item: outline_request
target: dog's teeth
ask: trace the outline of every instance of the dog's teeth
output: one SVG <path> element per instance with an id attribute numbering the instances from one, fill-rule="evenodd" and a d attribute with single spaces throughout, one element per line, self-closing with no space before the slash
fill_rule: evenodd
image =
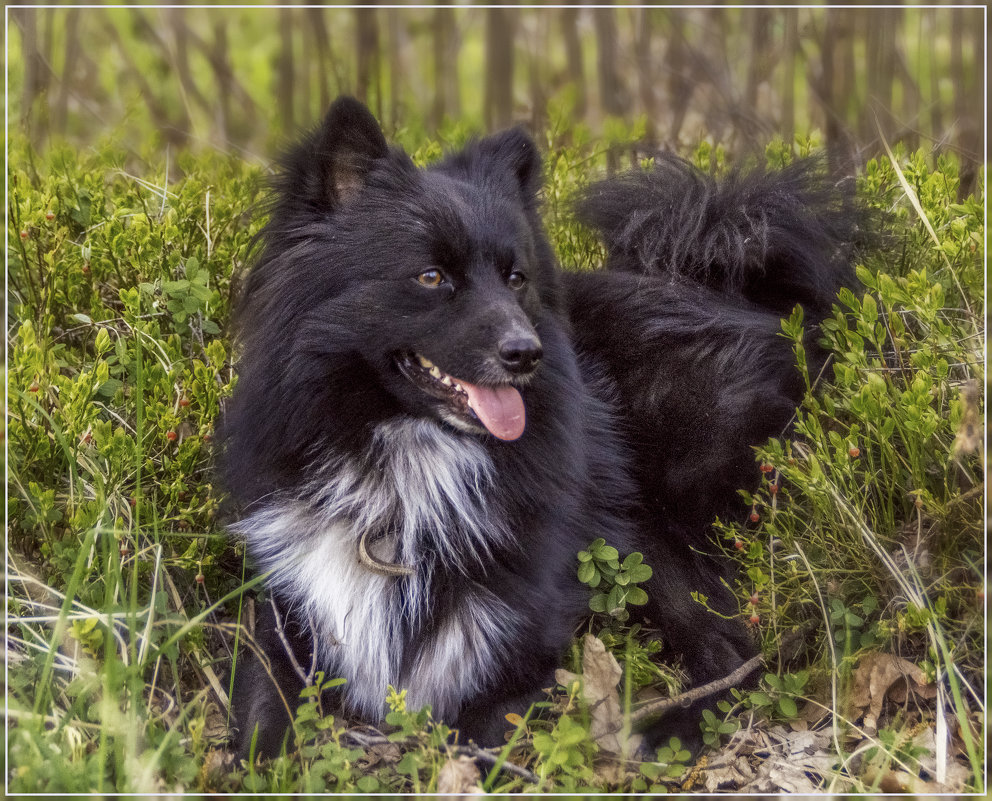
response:
<path id="1" fill-rule="evenodd" d="M 451 386 L 452 382 L 451 378 L 445 375 L 441 377 L 441 382 L 447 386 Z"/>
<path id="2" fill-rule="evenodd" d="M 430 375 L 435 378 L 440 378 L 441 374 L 440 369 L 435 366 L 431 366 L 430 371 Z"/>
<path id="3" fill-rule="evenodd" d="M 430 369 L 433 365 L 433 364 L 423 356 L 418 355 L 417 357 L 419 362 L 422 367 Z"/>
<path id="4" fill-rule="evenodd" d="M 457 391 L 464 393 L 465 391 L 461 385 L 456 382 L 452 384 Z"/>

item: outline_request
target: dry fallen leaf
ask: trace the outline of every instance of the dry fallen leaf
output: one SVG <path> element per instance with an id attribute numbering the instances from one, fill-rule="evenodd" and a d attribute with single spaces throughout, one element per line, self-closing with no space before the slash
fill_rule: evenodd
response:
<path id="1" fill-rule="evenodd" d="M 470 758 L 465 756 L 460 756 L 449 759 L 441 769 L 438 778 L 438 794 L 460 794 L 483 795 L 485 791 L 479 786 L 480 772 L 474 761 Z"/>
<path id="2" fill-rule="evenodd" d="M 377 743 L 366 749 L 366 758 L 370 767 L 382 764 L 390 765 L 399 762 L 402 757 L 402 753 L 398 745 L 394 743 Z"/>
<path id="3" fill-rule="evenodd" d="M 556 680 L 566 687 L 578 678 L 582 683 L 582 696 L 589 708 L 590 720 L 590 735 L 605 754 L 615 755 L 634 752 L 640 739 L 630 738 L 624 743 L 622 727 L 623 723 L 617 685 L 622 676 L 622 670 L 613 655 L 607 651 L 603 642 L 593 635 L 588 634 L 583 638 L 582 675 L 578 676 L 565 670 L 556 671 Z"/>
<path id="4" fill-rule="evenodd" d="M 952 451 L 955 459 L 974 453 L 980 453 L 983 440 L 983 430 L 979 406 L 980 400 L 980 389 L 977 381 L 972 380 L 966 383 L 961 394 L 962 414 Z"/>
<path id="5" fill-rule="evenodd" d="M 863 726 L 866 731 L 873 734 L 877 729 L 878 719 L 887 694 L 896 699 L 901 695 L 903 701 L 908 688 L 923 698 L 934 698 L 937 689 L 926 681 L 926 676 L 923 670 L 908 660 L 891 654 L 879 653 L 870 653 L 861 658 L 854 673 L 851 702 L 858 710 L 865 710 Z"/>

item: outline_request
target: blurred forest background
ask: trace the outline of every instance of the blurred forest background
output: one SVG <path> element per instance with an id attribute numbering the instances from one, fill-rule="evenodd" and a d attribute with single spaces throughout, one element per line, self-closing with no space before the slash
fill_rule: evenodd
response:
<path id="1" fill-rule="evenodd" d="M 613 118 L 642 119 L 648 144 L 679 149 L 708 138 L 735 151 L 762 146 L 776 134 L 791 142 L 794 135 L 818 131 L 833 153 L 860 159 L 880 152 L 880 140 L 955 152 L 963 159 L 962 193 L 972 190 L 983 147 L 985 10 L 981 7 L 711 8 L 633 8 L 605 6 L 528 9 L 511 7 L 353 8 L 286 6 L 279 8 L 11 8 L 8 57 L 10 118 L 39 145 L 56 138 L 84 145 L 110 132 L 126 147 L 146 146 L 153 130 L 170 146 L 265 154 L 301 128 L 313 124 L 337 93 L 352 93 L 369 104 L 393 136 L 415 127 L 434 132 L 448 118 L 482 131 L 521 121 L 541 132 L 551 107 L 600 134 Z"/>

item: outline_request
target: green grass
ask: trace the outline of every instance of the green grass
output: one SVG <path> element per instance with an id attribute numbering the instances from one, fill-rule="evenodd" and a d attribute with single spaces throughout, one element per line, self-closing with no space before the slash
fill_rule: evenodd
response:
<path id="1" fill-rule="evenodd" d="M 12 792 L 307 791 L 435 791 L 451 753 L 443 724 L 429 726 L 426 710 L 407 710 L 399 693 L 391 701 L 392 742 L 367 748 L 311 699 L 297 718 L 298 752 L 262 765 L 239 766 L 225 752 L 227 679 L 238 623 L 247 613 L 244 554 L 224 536 L 217 519 L 222 499 L 211 472 L 211 441 L 221 404 L 236 382 L 227 330 L 232 300 L 261 219 L 252 211 L 264 193 L 260 169 L 220 155 L 135 158 L 106 146 L 86 153 L 59 148 L 40 155 L 16 138 L 10 144 L 8 392 L 9 562 L 9 773 Z M 843 294 L 823 333 L 834 355 L 826 375 L 807 377 L 812 390 L 797 415 L 797 438 L 770 441 L 756 457 L 773 468 L 751 503 L 759 522 L 718 529 L 729 556 L 742 563 L 741 615 L 756 615 L 771 673 L 762 687 L 704 726 L 715 743 L 727 738 L 740 708 L 774 720 L 789 720 L 807 700 L 823 705 L 838 724 L 838 769 L 825 785 L 852 792 L 874 789 L 853 752 L 874 746 L 874 765 L 915 765 L 900 733 L 939 720 L 961 734 L 950 757 L 968 768 L 968 789 L 979 790 L 984 766 L 982 696 L 984 559 L 982 548 L 983 209 L 977 200 L 956 201 L 957 163 L 898 152 L 899 174 L 888 161 L 870 162 L 860 180 L 862 197 L 889 216 L 889 239 L 859 270 L 867 295 Z M 533 790 L 527 771 L 548 791 L 675 789 L 688 774 L 675 742 L 655 762 L 608 773 L 592 765 L 598 747 L 589 734 L 591 713 L 573 686 L 519 720 L 512 756 L 525 772 L 497 772 L 486 762 L 479 779 L 491 791 Z M 914 714 L 887 719 L 886 735 L 850 739 L 850 696 L 861 656 L 872 652 L 898 653 L 940 680 L 941 694 Z M 547 140 L 546 219 L 563 263 L 588 270 L 602 257 L 594 240 L 566 218 L 568 198 L 603 169 L 604 157 L 582 130 L 560 137 L 553 122 Z M 651 633 L 600 614 L 591 626 L 627 668 L 621 687 L 627 708 L 645 687 L 677 688 L 678 674 L 656 664 Z M 404 144 L 423 162 L 472 133 L 453 125 L 432 142 L 410 133 Z M 780 662 L 781 638 L 802 627 L 800 655 Z M 719 169 L 721 151 L 702 146 L 696 161 Z M 795 318 L 782 326 L 804 363 Z M 610 133 L 615 143 L 637 138 L 636 126 Z M 767 151 L 772 162 L 785 157 L 779 143 Z M 578 645 L 566 667 L 579 670 Z"/>

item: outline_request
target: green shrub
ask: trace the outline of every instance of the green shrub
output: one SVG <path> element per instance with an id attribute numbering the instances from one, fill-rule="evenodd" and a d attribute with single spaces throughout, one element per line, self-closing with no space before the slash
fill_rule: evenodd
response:
<path id="1" fill-rule="evenodd" d="M 426 710 L 390 712 L 404 739 L 397 758 L 371 761 L 315 703 L 304 706 L 297 724 L 300 750 L 262 766 L 237 767 L 223 755 L 226 681 L 235 624 L 243 618 L 244 555 L 223 535 L 218 521 L 221 499 L 211 472 L 211 442 L 221 406 L 235 384 L 229 331 L 232 299 L 262 219 L 254 212 L 265 186 L 262 170 L 220 155 L 142 158 L 108 147 L 84 154 L 58 148 L 40 156 L 18 137 L 10 141 L 8 259 L 8 469 L 10 660 L 10 785 L 13 792 L 304 791 L 434 791 L 447 754 L 444 725 L 427 726 Z M 803 660 L 812 678 L 797 689 L 784 678 L 765 692 L 776 716 L 789 717 L 797 696 L 849 678 L 855 658 L 866 649 L 895 646 L 948 679 L 958 720 L 974 712 L 965 682 L 980 682 L 982 555 L 980 438 L 983 333 L 982 206 L 974 199 L 956 203 L 957 163 L 901 154 L 902 180 L 888 162 L 870 162 L 861 179 L 861 196 L 893 217 L 891 240 L 858 270 L 868 294 L 844 293 L 823 334 L 833 358 L 827 375 L 807 377 L 812 390 L 796 416 L 796 438 L 771 440 L 757 457 L 774 468 L 750 503 L 759 522 L 719 529 L 742 564 L 741 613 L 756 618 L 773 666 L 781 634 L 813 620 Z M 549 789 L 661 789 L 656 782 L 682 774 L 686 757 L 674 743 L 655 766 L 607 780 L 587 768 L 594 751 L 583 716 L 548 703 L 520 723 L 516 751 Z M 647 567 L 598 543 L 589 549 L 582 578 L 595 589 L 596 629 L 626 668 L 625 697 L 648 685 L 678 685 L 654 658 L 659 647 L 648 631 L 621 625 L 627 604 L 638 604 Z M 606 153 L 561 110 L 550 114 L 544 215 L 563 264 L 591 270 L 603 259 L 598 243 L 567 216 L 567 204 L 605 165 Z M 472 133 L 455 123 L 434 142 L 417 130 L 399 132 L 405 146 L 424 162 Z M 524 789 L 522 777 L 490 771 L 487 790 Z M 611 122 L 609 147 L 622 148 L 640 129 Z M 724 153 L 706 145 L 696 161 L 719 171 Z M 797 316 L 782 326 L 804 363 Z M 905 198 L 904 181 L 915 191 L 933 234 Z M 703 725 L 716 739 L 735 728 L 714 717 Z M 768 148 L 770 163 L 789 158 L 781 143 Z M 971 742 L 975 788 L 979 781 L 976 744 Z"/>

